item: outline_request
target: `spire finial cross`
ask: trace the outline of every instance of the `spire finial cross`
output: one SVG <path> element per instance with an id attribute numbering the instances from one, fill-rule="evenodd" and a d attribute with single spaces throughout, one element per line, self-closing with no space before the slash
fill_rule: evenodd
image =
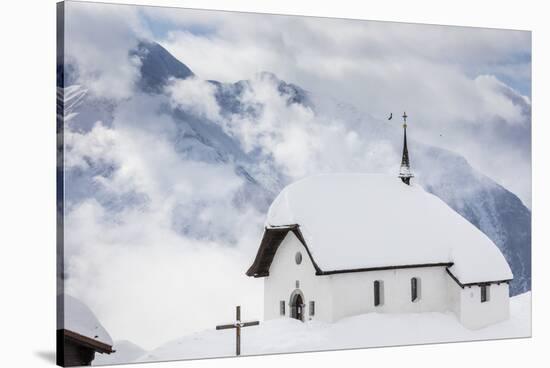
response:
<path id="1" fill-rule="evenodd" d="M 410 185 L 410 179 L 414 176 L 411 171 L 410 168 L 409 158 L 407 144 L 407 137 L 406 133 L 407 123 L 406 121 L 408 116 L 405 111 L 402 117 L 404 121 L 403 126 L 404 131 L 403 146 L 403 151 L 401 164 L 400 171 L 398 176 L 405 184 Z"/>

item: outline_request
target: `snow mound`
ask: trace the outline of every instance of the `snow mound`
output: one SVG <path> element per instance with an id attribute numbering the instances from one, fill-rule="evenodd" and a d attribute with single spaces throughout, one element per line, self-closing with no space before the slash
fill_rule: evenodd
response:
<path id="1" fill-rule="evenodd" d="M 241 334 L 241 350 L 243 355 L 252 355 L 312 351 L 390 346 L 432 343 L 527 337 L 531 336 L 531 292 L 511 298 L 511 319 L 479 330 L 470 330 L 462 326 L 453 313 L 434 313 L 392 314 L 371 313 L 355 316 L 332 323 L 310 321 L 303 323 L 293 319 L 285 318 L 266 321 L 257 326 L 244 328 Z M 136 360 L 138 362 L 165 360 L 175 360 L 235 356 L 235 330 L 208 330 L 184 337 L 161 346 Z"/>
<path id="2" fill-rule="evenodd" d="M 63 318 L 64 324 L 62 328 L 111 346 L 114 344 L 111 337 L 91 310 L 87 306 L 77 299 L 69 295 L 68 294 L 57 296 L 64 302 L 64 314 Z"/>
<path id="3" fill-rule="evenodd" d="M 145 354 L 146 352 L 144 349 L 128 340 L 122 340 L 118 341 L 115 341 L 113 348 L 116 352 L 112 354 L 96 354 L 95 358 L 92 362 L 92 365 L 97 366 L 106 365 L 123 364 L 134 361 Z"/>
<path id="4" fill-rule="evenodd" d="M 455 263 L 450 269 L 462 283 L 505 280 L 514 278 L 509 266 L 498 248 L 489 238 L 437 197 L 428 193 L 420 186 L 413 184 L 408 186 L 395 177 L 377 174 L 332 174 L 312 176 L 296 182 L 284 188 L 269 208 L 266 224 L 267 228 L 298 224 L 313 257 L 320 268 L 324 271 L 431 263 Z"/>

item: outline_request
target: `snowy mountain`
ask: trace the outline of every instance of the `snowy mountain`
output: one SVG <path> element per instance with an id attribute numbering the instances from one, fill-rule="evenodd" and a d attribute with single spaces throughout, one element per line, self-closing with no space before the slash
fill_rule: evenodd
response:
<path id="1" fill-rule="evenodd" d="M 455 210 L 486 234 L 500 249 L 510 265 L 514 276 L 511 286 L 511 295 L 516 295 L 531 289 L 531 212 L 521 201 L 518 197 L 486 176 L 472 169 L 465 159 L 451 152 L 427 147 L 422 160 L 418 163 L 419 181 L 430 192 L 439 197 Z M 451 167 L 454 169 L 443 172 L 441 168 Z"/>
<path id="2" fill-rule="evenodd" d="M 124 114 L 139 122 L 147 132 L 161 130 L 159 120 L 168 119 L 174 122 L 167 131 L 169 141 L 182 161 L 230 169 L 244 183 L 231 196 L 230 209 L 223 200 L 203 198 L 185 199 L 173 209 L 172 225 L 187 236 L 236 242 L 237 235 L 226 225 L 211 222 L 198 215 L 210 207 L 222 211 L 245 210 L 250 203 L 256 211 L 264 214 L 277 193 L 290 182 L 313 173 L 326 172 L 397 172 L 403 132 L 399 125 L 392 125 L 368 115 L 368 105 L 358 108 L 331 96 L 322 96 L 281 80 L 273 74 L 264 72 L 251 79 L 230 83 L 202 81 L 185 65 L 157 43 L 142 42 L 129 54 L 141 60 L 141 77 L 136 86 L 136 95 L 129 100 L 113 101 L 94 95 L 83 85 L 69 84 L 60 87 L 58 98 L 63 100 L 67 156 L 78 146 L 83 155 L 65 169 L 66 201 L 68 207 L 90 197 L 115 212 L 130 207 L 147 206 L 150 201 L 149 195 L 134 188 L 114 191 L 104 185 L 105 179 L 113 179 L 120 168 L 108 159 L 93 158 L 86 144 L 78 142 L 95 129 L 104 129 L 111 135 L 110 129 L 117 128 L 117 116 Z M 409 150 L 416 181 L 441 199 L 491 238 L 501 250 L 512 268 L 514 278 L 510 292 L 514 295 L 530 290 L 531 213 L 518 197 L 475 169 L 460 155 L 416 141 L 412 130 Z M 321 165 L 311 167 L 307 157 L 285 156 L 288 147 L 300 151 L 303 143 Z M 78 81 L 78 69 L 68 64 L 65 68 L 65 81 Z M 188 93 L 190 84 L 204 94 L 197 97 Z M 304 130 L 316 139 L 302 143 Z M 302 126 L 301 120 L 310 121 L 311 125 Z M 288 134 L 282 141 L 280 134 Z"/>
<path id="3" fill-rule="evenodd" d="M 161 92 L 170 77 L 184 79 L 194 75 L 192 71 L 185 65 L 168 53 L 159 45 L 155 43 L 145 42 L 138 43 L 137 49 L 130 52 L 130 56 L 137 56 L 141 61 L 141 79 L 139 84 L 142 89 L 148 92 Z"/>

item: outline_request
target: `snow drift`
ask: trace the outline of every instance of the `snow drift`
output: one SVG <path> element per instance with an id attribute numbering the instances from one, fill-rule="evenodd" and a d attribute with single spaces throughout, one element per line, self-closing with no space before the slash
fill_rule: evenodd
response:
<path id="1" fill-rule="evenodd" d="M 252 355 L 359 348 L 478 340 L 529 337 L 531 333 L 531 292 L 511 298 L 511 319 L 476 331 L 464 328 L 452 313 L 389 314 L 370 313 L 347 318 L 334 323 L 323 323 L 316 321 L 302 323 L 296 320 L 285 318 L 262 322 L 259 326 L 242 329 L 241 350 L 243 355 Z M 140 357 L 136 362 L 190 359 L 234 356 L 235 332 L 231 330 L 217 331 L 213 329 L 186 336 L 163 345 Z"/>

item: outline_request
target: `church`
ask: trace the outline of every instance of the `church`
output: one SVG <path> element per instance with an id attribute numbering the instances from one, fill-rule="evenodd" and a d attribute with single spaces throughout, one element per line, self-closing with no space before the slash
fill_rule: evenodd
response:
<path id="1" fill-rule="evenodd" d="M 410 167 L 407 143 L 407 117 L 404 113 L 404 132 L 402 161 L 398 177 L 378 174 L 330 174 L 307 177 L 284 188 L 270 206 L 263 235 L 255 258 L 246 275 L 264 279 L 264 319 L 293 318 L 303 321 L 312 320 L 331 322 L 350 316 L 368 313 L 398 313 L 453 312 L 464 327 L 471 329 L 478 329 L 509 318 L 509 284 L 513 277 L 509 265 L 496 245 L 484 234 L 441 200 L 412 182 L 414 176 Z"/>

